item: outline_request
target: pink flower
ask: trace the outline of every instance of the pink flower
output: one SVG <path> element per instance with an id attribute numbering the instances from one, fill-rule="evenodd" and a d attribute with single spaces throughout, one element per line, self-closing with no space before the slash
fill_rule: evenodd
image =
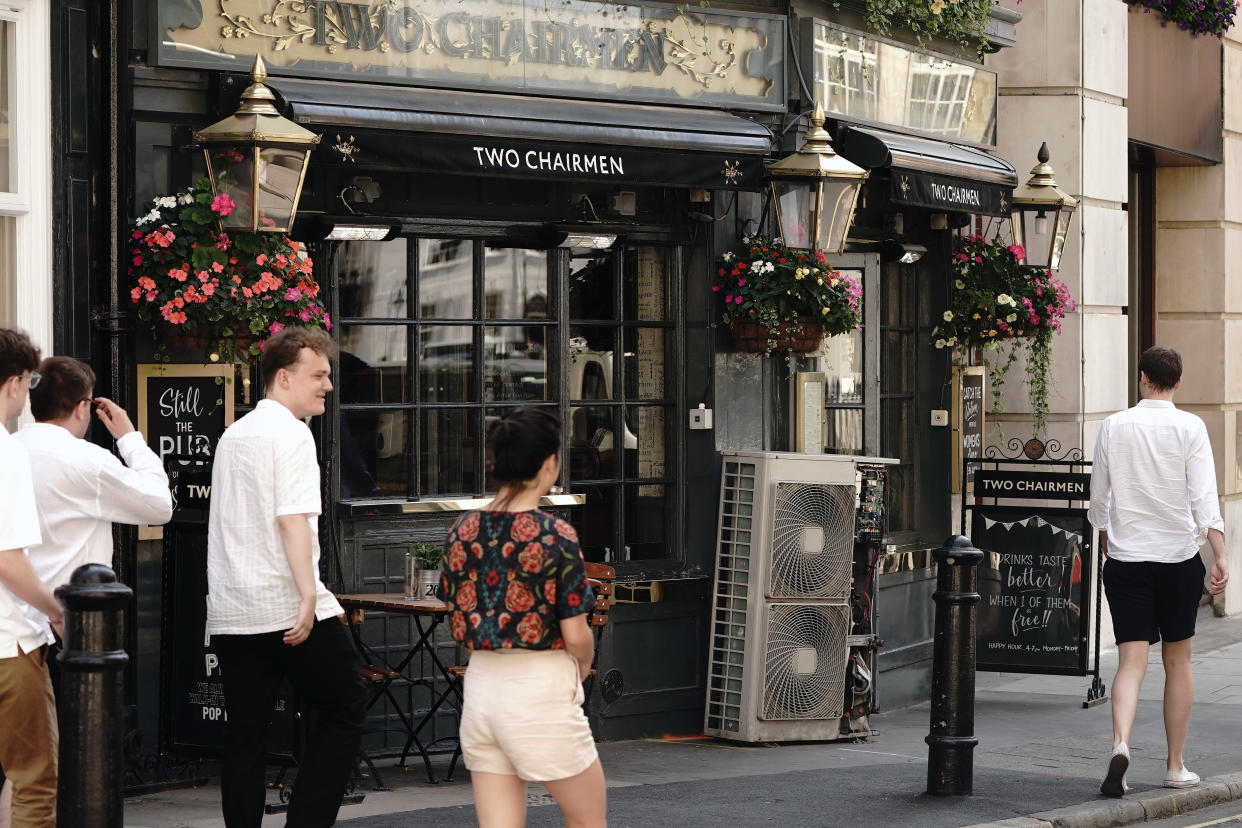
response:
<path id="1" fill-rule="evenodd" d="M 298 314 L 300 319 L 304 322 L 310 322 L 312 317 L 309 309 L 303 308 Z"/>
<path id="2" fill-rule="evenodd" d="M 134 287 L 131 291 L 131 297 L 134 303 L 138 302 L 142 293 L 142 289 L 138 287 Z"/>
<path id="3" fill-rule="evenodd" d="M 302 295 L 300 290 L 296 287 L 290 287 L 286 293 L 284 298 L 289 301 L 296 301 L 300 299 Z"/>
<path id="4" fill-rule="evenodd" d="M 138 230 L 134 230 L 132 233 L 132 238 L 137 240 L 142 238 L 142 233 Z"/>
<path id="5" fill-rule="evenodd" d="M 220 273 L 224 271 L 224 266 L 219 262 L 213 262 L 211 266 L 211 270 L 216 273 Z"/>
<path id="6" fill-rule="evenodd" d="M 283 330 L 285 326 L 279 322 L 273 322 L 268 329 L 270 333 L 275 334 Z"/>
<path id="7" fill-rule="evenodd" d="M 255 261 L 257 265 L 262 266 L 269 260 L 266 254 L 261 253 L 256 256 Z"/>
<path id="8" fill-rule="evenodd" d="M 143 260 L 138 256 L 134 256 L 132 260 L 132 264 L 136 267 L 141 266 Z"/>
<path id="9" fill-rule="evenodd" d="M 741 304 L 743 301 L 743 297 L 737 295 L 734 299 L 734 303 L 737 304 Z"/>
<path id="10" fill-rule="evenodd" d="M 743 288 L 746 284 L 746 280 L 744 279 L 739 279 L 738 282 L 738 286 Z"/>
<path id="11" fill-rule="evenodd" d="M 718 271 L 718 275 L 722 277 L 726 274 L 726 270 L 723 268 L 719 268 Z"/>
<path id="12" fill-rule="evenodd" d="M 731 294 L 727 294 L 725 298 L 725 302 L 730 304 L 733 300 L 733 296 Z"/>
<path id="13" fill-rule="evenodd" d="M 717 285 L 713 285 L 711 289 L 712 289 L 713 292 L 718 292 L 721 288 Z"/>
<path id="14" fill-rule="evenodd" d="M 963 253 L 955 254 L 955 258 L 959 261 L 968 261 L 968 256 Z"/>
<path id="15" fill-rule="evenodd" d="M 332 324 L 330 320 L 330 316 L 326 311 L 323 315 L 323 321 L 327 330 L 330 331 L 332 328 Z"/>
<path id="16" fill-rule="evenodd" d="M 1025 251 L 1023 247 L 1016 244 L 1007 246 L 1006 250 L 1015 256 L 1019 260 L 1025 259 Z"/>
<path id="17" fill-rule="evenodd" d="M 975 256 L 975 262 L 978 263 L 982 263 L 983 259 L 979 256 Z"/>
<path id="18" fill-rule="evenodd" d="M 221 193 L 213 198 L 210 207 L 212 211 L 223 217 L 231 214 L 235 208 L 235 204 L 232 198 L 226 193 Z"/>

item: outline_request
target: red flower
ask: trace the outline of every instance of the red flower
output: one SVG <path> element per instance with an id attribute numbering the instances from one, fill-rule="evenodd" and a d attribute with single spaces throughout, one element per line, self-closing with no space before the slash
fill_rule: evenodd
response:
<path id="1" fill-rule="evenodd" d="M 461 610 L 470 611 L 474 610 L 477 606 L 477 598 L 475 584 L 471 581 L 464 581 L 457 589 L 455 597 L 455 603 Z"/>
<path id="2" fill-rule="evenodd" d="M 479 517 L 478 513 L 471 513 L 464 518 L 457 528 L 458 537 L 465 541 L 469 541 L 473 540 L 477 537 L 479 525 Z"/>
<path id="3" fill-rule="evenodd" d="M 501 549 L 501 554 L 503 558 L 507 559 L 512 553 L 516 547 L 513 542 L 509 541 L 504 544 Z"/>
<path id="4" fill-rule="evenodd" d="M 546 557 L 542 546 L 537 543 L 530 543 L 525 546 L 518 559 L 521 566 L 526 572 L 533 573 L 537 572 L 543 568 Z"/>
<path id="5" fill-rule="evenodd" d="M 552 604 L 556 602 L 557 586 L 557 582 L 555 578 L 550 578 L 544 582 L 544 596 L 547 603 Z"/>
<path id="6" fill-rule="evenodd" d="M 581 603 L 581 597 L 576 593 L 569 593 L 566 598 L 566 603 L 571 607 L 578 607 Z"/>
<path id="7" fill-rule="evenodd" d="M 558 519 L 554 522 L 554 527 L 558 535 L 565 540 L 576 543 L 578 542 L 578 537 L 573 526 L 566 521 Z"/>
<path id="8" fill-rule="evenodd" d="M 485 577 L 485 583 L 489 586 L 496 586 L 499 582 L 499 574 L 495 569 L 487 573 Z"/>
<path id="9" fill-rule="evenodd" d="M 527 613 L 518 624 L 517 629 L 519 636 L 524 643 L 531 644 L 537 643 L 543 636 L 544 629 L 541 617 L 535 613 Z"/>
<path id="10" fill-rule="evenodd" d="M 461 571 L 466 561 L 466 553 L 463 544 L 459 541 L 454 541 L 450 548 L 447 556 L 449 569 L 455 572 Z"/>
<path id="11" fill-rule="evenodd" d="M 506 628 L 510 622 L 512 617 L 510 613 L 506 612 L 501 612 L 497 617 L 497 623 L 499 628 Z"/>
<path id="12" fill-rule="evenodd" d="M 528 513 L 521 513 L 514 518 L 510 533 L 514 541 L 521 542 L 526 542 L 535 538 L 539 533 L 539 529 L 538 524 L 534 517 Z"/>
<path id="13" fill-rule="evenodd" d="M 515 580 L 509 584 L 505 599 L 505 606 L 512 612 L 523 612 L 530 609 L 534 605 L 535 599 L 526 585 Z"/>
<path id="14" fill-rule="evenodd" d="M 453 638 L 458 641 L 464 640 L 466 636 L 466 626 L 465 619 L 461 611 L 456 611 L 451 614 L 450 619 L 451 630 Z"/>

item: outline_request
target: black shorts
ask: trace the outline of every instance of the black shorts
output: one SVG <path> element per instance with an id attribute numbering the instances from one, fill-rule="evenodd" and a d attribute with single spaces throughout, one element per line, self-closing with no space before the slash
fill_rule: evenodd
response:
<path id="1" fill-rule="evenodd" d="M 1203 593 L 1206 570 L 1200 555 L 1196 554 L 1185 561 L 1176 563 L 1118 561 L 1109 557 L 1103 568 L 1102 579 L 1112 615 L 1116 643 L 1144 640 L 1154 645 L 1163 638 L 1167 643 L 1190 639 L 1194 635 L 1199 602 Z"/>

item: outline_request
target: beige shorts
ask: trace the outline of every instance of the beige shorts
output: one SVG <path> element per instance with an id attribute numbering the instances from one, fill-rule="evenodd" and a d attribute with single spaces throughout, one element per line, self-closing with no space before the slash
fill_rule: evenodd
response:
<path id="1" fill-rule="evenodd" d="M 596 746 L 582 707 L 584 697 L 576 660 L 565 650 L 472 651 L 464 681 L 464 702 L 459 735 L 466 767 L 473 771 L 517 776 L 526 781 L 554 781 L 574 776 L 586 770 L 597 758 Z"/>

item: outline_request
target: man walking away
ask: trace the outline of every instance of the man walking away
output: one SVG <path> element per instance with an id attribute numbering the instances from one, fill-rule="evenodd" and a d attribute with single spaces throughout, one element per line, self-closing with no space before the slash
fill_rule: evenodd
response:
<path id="1" fill-rule="evenodd" d="M 35 626 L 22 612 L 20 601 L 34 606 L 60 632 L 63 611 L 49 588 L 39 580 L 27 556 L 27 548 L 39 544 L 40 536 L 29 463 L 25 450 L 7 431 L 5 424 L 20 414 L 25 404 L 28 389 L 37 387 L 39 352 L 24 333 L 0 328 L 0 593 L 0 765 L 12 786 L 12 827 L 17 828 L 45 828 L 56 825 L 58 735 L 55 704 L 47 668 L 47 629 Z"/>
<path id="2" fill-rule="evenodd" d="M 112 522 L 161 525 L 171 518 L 172 502 L 168 478 L 160 461 L 135 428 L 125 411 L 107 398 L 92 396 L 96 378 L 89 365 L 69 357 L 50 357 L 39 364 L 40 383 L 29 392 L 31 411 L 36 420 L 14 435 L 29 454 L 42 541 L 28 551 L 36 575 L 52 590 L 68 582 L 74 570 L 87 563 L 113 565 Z M 124 462 L 104 448 L 84 439 L 91 422 L 92 410 L 109 431 Z M 23 610 L 33 623 L 46 627 L 45 616 L 27 604 Z"/>
<path id="3" fill-rule="evenodd" d="M 292 794 L 288 826 L 328 826 L 334 823 L 360 743 L 365 701 L 357 654 L 340 618 L 343 608 L 320 581 L 317 519 L 321 512 L 320 474 L 313 437 L 303 418 L 323 414 L 330 381 L 331 340 L 325 332 L 291 327 L 273 336 L 264 345 L 259 367 L 265 384 L 265 399 L 225 431 L 215 451 L 209 523 L 207 629 L 220 659 L 228 719 L 228 742 L 222 758 L 222 808 L 228 828 L 259 828 L 264 812 L 266 731 L 283 677 L 314 715 Z"/>
<path id="4" fill-rule="evenodd" d="M 1174 349 L 1156 345 L 1143 353 L 1139 361 L 1141 401 L 1135 406 L 1105 419 L 1095 447 L 1089 520 L 1099 532 L 1101 548 L 1107 558 L 1102 574 L 1120 654 L 1112 701 L 1114 745 L 1101 791 L 1108 796 L 1122 796 L 1128 789 L 1124 779 L 1130 760 L 1129 743 L 1150 646 L 1162 640 L 1162 659 L 1166 677 L 1163 701 L 1167 751 L 1165 786 L 1177 788 L 1197 787 L 1201 778 L 1183 765 L 1183 752 L 1194 694 L 1191 666 L 1191 643 L 1206 572 L 1199 550 L 1206 539 L 1215 555 L 1208 592 L 1216 595 L 1226 587 L 1228 572 L 1212 452 L 1204 421 L 1173 406 L 1173 397 L 1181 383 L 1182 359 Z"/>

